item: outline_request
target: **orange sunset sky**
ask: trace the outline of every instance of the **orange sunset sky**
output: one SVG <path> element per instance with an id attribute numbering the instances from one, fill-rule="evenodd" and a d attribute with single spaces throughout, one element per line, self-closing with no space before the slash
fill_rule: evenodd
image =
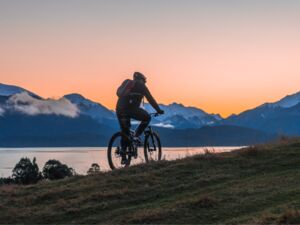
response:
<path id="1" fill-rule="evenodd" d="M 209 1 L 193 0 L 91 0 L 87 1 L 77 0 L 53 0 L 49 1 L 29 0 L 24 1 L 2 0 L 0 4 L 0 83 L 19 85 L 44 97 L 59 97 L 69 93 L 79 93 L 114 110 L 116 99 L 116 88 L 136 70 L 147 74 L 149 88 L 158 102 L 166 104 L 175 102 L 198 107 L 210 113 L 218 113 L 225 116 L 255 107 L 262 103 L 275 101 L 287 95 L 300 91 L 300 0 L 255 0 L 235 1 L 213 0 Z"/>

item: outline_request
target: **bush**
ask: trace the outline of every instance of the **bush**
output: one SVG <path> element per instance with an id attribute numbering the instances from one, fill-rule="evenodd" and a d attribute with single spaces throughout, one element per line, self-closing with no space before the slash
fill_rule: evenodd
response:
<path id="1" fill-rule="evenodd" d="M 32 184 L 36 183 L 40 180 L 42 179 L 41 172 L 40 174 L 38 166 L 36 163 L 36 158 L 33 158 L 33 159 L 32 163 L 31 160 L 28 158 L 21 158 L 19 162 L 16 165 L 13 170 L 12 178 L 15 180 L 15 183 L 28 184 Z"/>
<path id="2" fill-rule="evenodd" d="M 8 178 L 0 178 L 0 185 L 9 184 L 14 184 L 15 182 L 16 181 L 12 178 L 10 177 L 6 177 Z"/>
<path id="3" fill-rule="evenodd" d="M 89 175 L 99 174 L 100 172 L 100 167 L 97 163 L 93 163 L 91 166 L 91 167 L 87 172 L 88 176 Z"/>
<path id="4" fill-rule="evenodd" d="M 75 173 L 73 169 L 64 164 L 57 160 L 48 160 L 44 166 L 43 171 L 43 175 L 45 179 L 53 180 L 62 179 L 64 178 L 73 176 Z"/>

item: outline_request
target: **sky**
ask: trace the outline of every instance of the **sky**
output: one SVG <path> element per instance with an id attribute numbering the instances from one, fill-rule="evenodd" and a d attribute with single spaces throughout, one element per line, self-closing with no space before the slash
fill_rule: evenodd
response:
<path id="1" fill-rule="evenodd" d="M 294 0 L 153 0 L 55 0 L 49 1 L 33 0 L 0 0 L 0 83 L 19 85 L 46 98 L 58 98 L 69 93 L 79 93 L 114 110 L 117 97 L 115 93 L 117 88 L 123 80 L 131 77 L 134 71 L 140 71 L 148 77 L 148 87 L 158 102 L 166 104 L 175 102 L 198 107 L 210 113 L 219 113 L 225 117 L 233 113 L 238 113 L 257 106 L 265 102 L 273 102 L 287 95 L 300 91 L 300 1 Z"/>

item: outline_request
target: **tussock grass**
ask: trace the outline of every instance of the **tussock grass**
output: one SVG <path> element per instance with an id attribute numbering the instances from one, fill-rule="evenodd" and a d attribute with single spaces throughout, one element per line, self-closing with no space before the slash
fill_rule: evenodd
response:
<path id="1" fill-rule="evenodd" d="M 143 165 L 139 165 L 116 171 L 88 176 L 79 176 L 58 181 L 48 182 L 42 182 L 35 185 L 24 186 L 8 185 L 0 186 L 0 223 L 13 224 L 103 224 L 229 224 L 299 224 L 300 194 L 300 141 L 296 139 L 285 139 L 272 144 L 255 146 L 227 153 L 215 154 L 208 152 L 207 154 L 194 156 L 174 161 L 165 161 Z"/>
<path id="2" fill-rule="evenodd" d="M 251 157 L 255 157 L 259 156 L 259 154 L 263 151 L 263 147 L 255 146 L 251 146 L 247 148 L 246 148 L 242 151 L 238 151 L 238 153 L 242 156 Z"/>

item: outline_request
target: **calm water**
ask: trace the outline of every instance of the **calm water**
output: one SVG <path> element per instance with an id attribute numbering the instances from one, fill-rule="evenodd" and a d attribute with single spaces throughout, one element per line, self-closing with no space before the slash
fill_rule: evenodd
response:
<path id="1" fill-rule="evenodd" d="M 0 177 L 5 177 L 10 176 L 13 168 L 20 159 L 20 158 L 25 157 L 32 159 L 36 157 L 40 170 L 41 170 L 46 162 L 50 159 L 56 159 L 62 162 L 75 169 L 76 172 L 80 174 L 86 174 L 87 171 L 93 163 L 98 163 L 100 166 L 102 171 L 105 170 L 109 170 L 109 166 L 107 160 L 107 155 L 106 148 L 92 148 L 88 147 L 82 148 L 76 148 L 73 147 L 69 148 L 0 148 Z M 207 150 L 217 153 L 220 152 L 226 152 L 234 150 L 241 148 L 242 147 L 207 147 L 203 148 L 163 148 L 163 158 L 167 160 L 173 160 L 197 154 L 203 154 Z M 139 152 L 139 158 L 134 161 L 134 164 L 143 163 L 143 153 L 141 149 Z"/>

